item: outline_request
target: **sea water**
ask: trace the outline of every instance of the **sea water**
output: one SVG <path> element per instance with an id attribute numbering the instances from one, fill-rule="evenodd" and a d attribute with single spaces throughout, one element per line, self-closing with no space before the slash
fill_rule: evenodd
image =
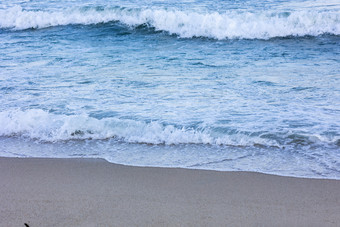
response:
<path id="1" fill-rule="evenodd" d="M 302 177 L 331 178 L 340 179 L 340 2 L 336 0 L 325 1 L 317 0 L 272 0 L 262 1 L 212 0 L 158 1 L 134 0 L 96 1 L 78 0 L 6 0 L 0 2 L 0 156 L 17 157 L 75 157 L 104 158 L 111 162 L 132 165 L 194 168 L 218 170 L 251 171 Z"/>

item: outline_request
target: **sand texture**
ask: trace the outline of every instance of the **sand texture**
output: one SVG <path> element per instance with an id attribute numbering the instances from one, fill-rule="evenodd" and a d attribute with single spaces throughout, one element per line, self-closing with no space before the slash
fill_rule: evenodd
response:
<path id="1" fill-rule="evenodd" d="M 26 222 L 30 227 L 43 226 L 340 226 L 340 181 L 336 180 L 303 179 L 245 172 L 222 172 L 198 170 L 134 167 L 112 164 L 100 159 L 50 159 L 22 158 L 0 158 L 0 226 L 24 226 Z"/>

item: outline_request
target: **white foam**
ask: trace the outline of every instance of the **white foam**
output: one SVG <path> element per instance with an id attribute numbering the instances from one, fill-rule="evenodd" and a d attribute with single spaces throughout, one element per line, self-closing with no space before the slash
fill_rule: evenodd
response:
<path id="1" fill-rule="evenodd" d="M 183 127 L 179 129 L 173 125 L 164 125 L 158 122 L 153 122 L 147 123 L 138 121 L 114 118 L 105 118 L 100 120 L 84 115 L 59 115 L 51 113 L 38 109 L 33 109 L 24 111 L 20 110 L 15 110 L 0 112 L 0 136 L 19 136 L 40 141 L 53 142 L 70 140 L 75 139 L 102 139 L 115 138 L 126 142 L 137 143 L 162 144 L 170 145 L 173 144 L 208 144 L 221 145 L 250 146 L 256 143 L 271 145 L 272 141 L 268 141 L 257 137 L 252 137 L 242 134 L 215 136 L 208 130 L 197 130 Z"/>
<path id="2" fill-rule="evenodd" d="M 315 36 L 327 33 L 335 35 L 340 35 L 340 13 L 337 11 L 318 11 L 309 10 L 289 12 L 285 12 L 263 11 L 255 13 L 251 12 L 227 11 L 224 13 L 213 12 L 201 13 L 188 11 L 157 9 L 132 9 L 116 7 L 97 10 L 95 8 L 85 9 L 75 9 L 55 12 L 45 11 L 30 11 L 22 9 L 19 5 L 10 9 L 0 10 L 0 27 L 18 30 L 32 28 L 44 28 L 52 26 L 56 26 L 74 24 L 82 24 L 86 25 L 91 24 L 106 23 L 112 21 L 117 21 L 132 27 L 145 24 L 158 30 L 167 32 L 171 34 L 175 34 L 182 38 L 201 37 L 207 37 L 217 39 L 235 38 L 260 39 L 266 39 L 274 37 L 299 36 L 304 36 L 306 35 Z"/>

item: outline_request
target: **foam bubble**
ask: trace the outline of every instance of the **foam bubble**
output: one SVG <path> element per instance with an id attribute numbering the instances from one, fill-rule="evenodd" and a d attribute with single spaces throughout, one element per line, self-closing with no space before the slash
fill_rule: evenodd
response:
<path id="1" fill-rule="evenodd" d="M 340 14 L 336 11 L 314 11 L 310 10 L 289 12 L 285 12 L 263 11 L 255 13 L 251 12 L 242 12 L 229 10 L 224 13 L 213 12 L 203 13 L 189 11 L 156 9 L 133 9 L 117 7 L 100 9 L 92 8 L 72 9 L 61 11 L 52 12 L 48 11 L 31 11 L 22 9 L 19 5 L 9 9 L 0 10 L 0 27 L 18 30 L 32 28 L 36 29 L 62 25 L 77 24 L 83 24 L 85 25 L 112 22 L 113 21 L 120 22 L 128 26 L 133 27 L 145 24 L 159 31 L 163 31 L 177 35 L 182 38 L 203 37 L 218 39 L 231 39 L 235 38 L 258 39 L 266 39 L 275 37 L 298 36 L 317 36 L 326 33 L 336 35 L 340 35 Z"/>

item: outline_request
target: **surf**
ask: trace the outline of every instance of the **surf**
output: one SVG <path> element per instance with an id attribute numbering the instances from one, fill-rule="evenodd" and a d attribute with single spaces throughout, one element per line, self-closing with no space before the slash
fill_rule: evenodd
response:
<path id="1" fill-rule="evenodd" d="M 0 10 L 0 28 L 13 30 L 40 29 L 58 26 L 103 24 L 112 22 L 119 23 L 130 29 L 135 29 L 141 26 L 145 26 L 149 28 L 182 38 L 206 37 L 219 40 L 228 39 L 268 39 L 278 37 L 284 37 L 319 36 L 325 34 L 336 35 L 340 35 L 340 14 L 335 10 L 313 10 L 287 11 L 275 11 L 271 10 L 255 12 L 251 11 L 228 10 L 222 13 L 209 11 L 205 12 L 198 12 L 187 10 L 180 10 L 157 8 L 144 8 L 110 7 L 87 7 L 67 9 L 56 11 L 30 10 L 23 9 L 20 5 L 14 7 Z"/>

